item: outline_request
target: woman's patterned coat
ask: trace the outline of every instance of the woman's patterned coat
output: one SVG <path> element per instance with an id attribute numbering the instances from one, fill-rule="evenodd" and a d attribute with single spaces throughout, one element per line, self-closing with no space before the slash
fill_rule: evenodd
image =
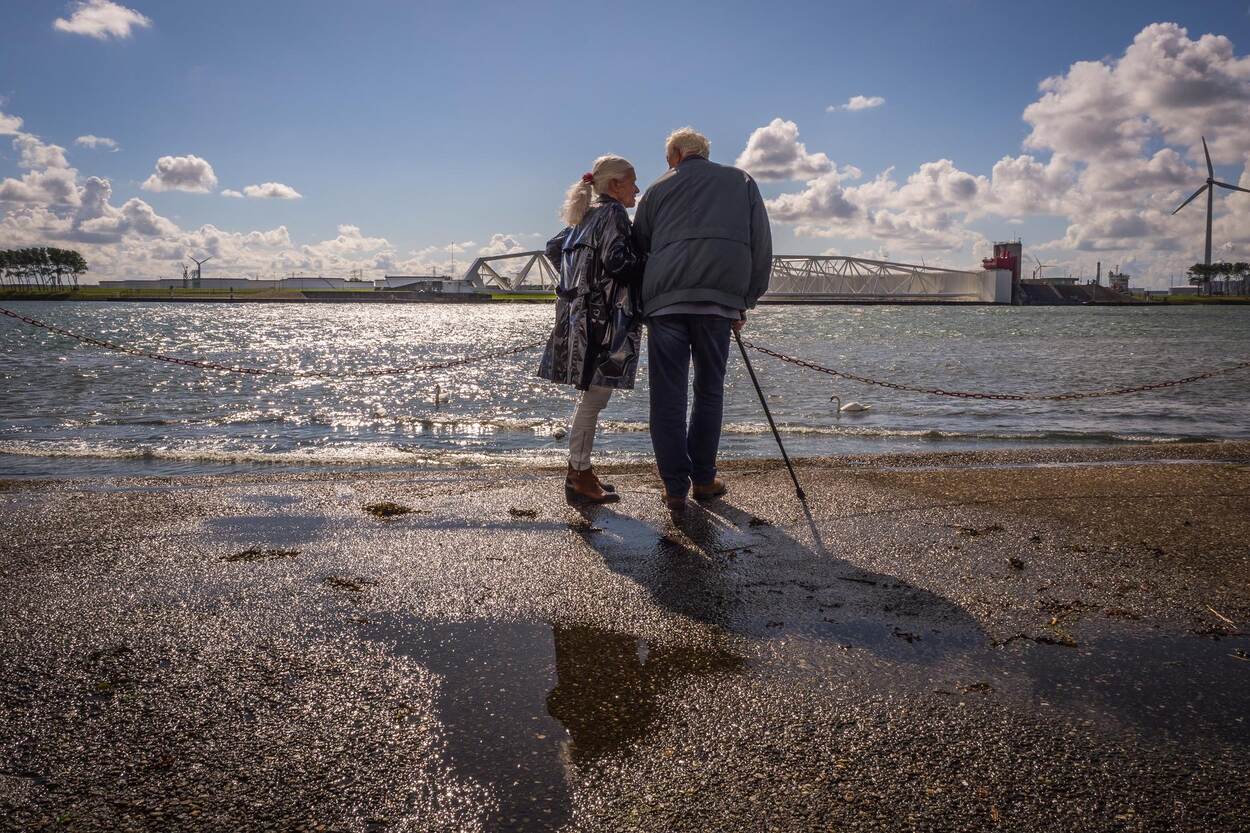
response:
<path id="1" fill-rule="evenodd" d="M 556 321 L 538 370 L 539 377 L 585 390 L 590 386 L 633 389 L 640 349 L 640 319 L 633 295 L 642 273 L 643 260 L 635 244 L 625 207 L 603 194 L 595 200 L 579 225 L 565 229 L 547 244 L 546 254 L 560 272 L 560 284 L 557 290 Z"/>

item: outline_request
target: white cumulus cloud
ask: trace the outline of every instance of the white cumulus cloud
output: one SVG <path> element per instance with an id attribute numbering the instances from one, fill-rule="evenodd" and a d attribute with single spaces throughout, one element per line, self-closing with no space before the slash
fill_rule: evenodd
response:
<path id="1" fill-rule="evenodd" d="M 1145 26 L 1119 56 L 1078 61 L 1040 83 L 1037 98 L 1022 109 L 1029 131 L 1019 155 L 1003 155 L 986 175 L 959 169 L 949 158 L 924 163 L 900 182 L 889 169 L 862 184 L 850 184 L 837 170 L 809 178 L 802 189 L 780 194 L 767 202 L 775 220 L 793 225 L 796 236 L 871 240 L 913 254 L 936 248 L 961 253 L 969 262 L 984 254 L 987 241 L 969 224 L 988 218 L 1019 226 L 1032 217 L 1053 216 L 1067 221 L 1064 236 L 1025 244 L 1062 264 L 1079 267 L 1083 252 L 1134 270 L 1134 282 L 1158 287 L 1199 259 L 1206 216 L 1194 205 L 1172 217 L 1170 212 L 1207 177 L 1200 137 L 1206 136 L 1216 166 L 1236 165 L 1243 182 L 1250 179 L 1250 132 L 1245 123 L 1250 107 L 1250 56 L 1238 55 L 1230 39 L 1214 33 L 1193 37 L 1179 24 L 1163 22 Z M 1250 261 L 1250 195 L 1220 191 L 1215 200 L 1214 242 L 1222 258 Z M 832 109 L 866 109 L 881 103 L 862 95 Z M 1233 182 L 1234 173 L 1217 171 L 1217 176 Z"/>
<path id="2" fill-rule="evenodd" d="M 6 178 L 0 181 L 0 203 L 24 203 L 47 206 L 77 206 L 80 202 L 80 194 L 76 183 L 77 171 L 71 168 L 49 168 L 29 172 L 20 179 Z"/>
<path id="3" fill-rule="evenodd" d="M 1025 145 L 1088 160 L 1141 155 L 1151 139 L 1188 148 L 1191 158 L 1202 159 L 1200 136 L 1205 133 L 1216 161 L 1237 162 L 1250 148 L 1250 129 L 1246 128 L 1246 114 L 1250 107 L 1250 56 L 1238 57 L 1229 38 L 1211 33 L 1191 40 L 1186 29 L 1175 23 L 1155 23 L 1141 30 L 1119 59 L 1075 62 L 1064 74 L 1045 79 L 1040 86 L 1041 98 L 1026 108 L 1023 119 L 1033 127 Z"/>
<path id="4" fill-rule="evenodd" d="M 23 118 L 0 112 L 0 135 L 12 135 L 19 133 L 23 123 Z"/>
<path id="5" fill-rule="evenodd" d="M 81 200 L 80 190 L 77 184 L 77 171 L 68 164 L 63 147 L 43 142 L 37 135 L 21 131 L 22 118 L 0 114 L 0 126 L 6 125 L 13 137 L 12 144 L 19 154 L 18 166 L 29 171 L 19 179 L 7 177 L 0 181 L 0 203 L 45 207 L 54 206 L 60 211 L 80 205 Z"/>
<path id="6" fill-rule="evenodd" d="M 57 145 L 45 143 L 36 136 L 28 133 L 18 133 L 13 141 L 13 147 L 20 152 L 19 166 L 28 169 L 65 168 L 70 167 L 65 155 L 65 149 Z"/>
<path id="7" fill-rule="evenodd" d="M 96 136 L 91 134 L 76 137 L 75 144 L 80 146 L 94 149 L 97 148 L 106 148 L 114 152 L 120 149 L 118 143 L 112 138 Z"/>
<path id="8" fill-rule="evenodd" d="M 854 95 L 845 104 L 839 105 L 829 105 L 826 109 L 827 112 L 833 112 L 841 110 L 846 111 L 857 111 L 876 108 L 885 104 L 885 98 L 878 96 L 872 96 Z"/>
<path id="9" fill-rule="evenodd" d="M 232 189 L 224 189 L 220 192 L 222 196 L 233 198 L 244 198 L 244 194 L 242 192 Z"/>
<path id="10" fill-rule="evenodd" d="M 503 233 L 494 233 L 489 242 L 478 250 L 479 256 L 491 256 L 516 253 L 527 251 L 526 247 L 515 238 L 523 236 Z"/>
<path id="11" fill-rule="evenodd" d="M 70 5 L 71 13 L 68 18 L 57 18 L 52 25 L 56 30 L 74 34 L 79 34 L 102 40 L 112 37 L 122 39 L 130 37 L 133 29 L 150 27 L 152 23 L 151 19 L 137 11 L 108 0 L 79 0 Z"/>
<path id="12" fill-rule="evenodd" d="M 386 238 L 367 235 L 354 225 L 341 225 L 335 238 L 299 246 L 284 225 L 270 230 L 226 231 L 207 223 L 196 229 L 184 229 L 137 196 L 115 206 L 112 202 L 112 186 L 108 179 L 92 176 L 80 179 L 76 170 L 68 167 L 39 167 L 19 178 L 0 179 L 0 238 L 6 246 L 63 245 L 79 250 L 89 262 L 91 278 L 178 275 L 179 262 L 188 256 L 213 255 L 217 268 L 228 274 L 284 275 L 289 273 L 345 275 L 357 268 L 376 275 L 396 260 L 394 248 Z M 210 179 L 204 161 L 192 158 L 192 165 L 160 164 L 156 176 L 161 188 L 201 184 Z M 30 163 L 55 161 L 53 152 L 35 136 L 19 131 Z M 446 268 L 464 268 L 453 259 L 473 243 L 449 243 L 440 254 Z M 15 116 L 8 123 L 21 127 Z"/>
<path id="13" fill-rule="evenodd" d="M 776 198 L 766 201 L 768 212 L 775 221 L 794 223 L 816 221 L 831 221 L 848 220 L 856 215 L 860 209 L 847 199 L 846 190 L 841 186 L 842 178 L 834 172 L 806 182 L 806 187 L 800 192 L 779 194 Z"/>
<path id="14" fill-rule="evenodd" d="M 185 156 L 164 156 L 157 160 L 154 171 L 141 186 L 145 190 L 160 192 L 174 190 L 198 193 L 207 193 L 215 190 L 218 181 L 211 165 L 208 161 L 194 155 Z"/>
<path id="15" fill-rule="evenodd" d="M 824 153 L 809 153 L 800 139 L 796 122 L 775 118 L 769 124 L 755 129 L 749 137 L 745 148 L 734 164 L 758 179 L 765 181 L 806 180 L 831 171 L 835 166 Z"/>
<path id="16" fill-rule="evenodd" d="M 130 232 L 142 237 L 165 237 L 177 234 L 180 230 L 175 223 L 157 214 L 151 206 L 140 198 L 130 198 L 120 208 L 108 210 L 103 216 L 81 222 L 78 227 L 80 231 L 89 235 L 105 235 L 119 238 Z"/>
<path id="17" fill-rule="evenodd" d="M 391 274 L 429 274 L 456 275 L 463 272 L 469 266 L 468 261 L 459 257 L 477 244 L 471 240 L 453 242 L 443 245 L 432 245 L 411 251 L 408 258 L 400 259 L 393 252 L 375 259 L 375 267 Z"/>
<path id="18" fill-rule="evenodd" d="M 302 195 L 292 187 L 281 183 L 272 182 L 245 186 L 242 193 L 245 197 L 253 199 L 284 199 L 288 200 L 301 199 Z"/>

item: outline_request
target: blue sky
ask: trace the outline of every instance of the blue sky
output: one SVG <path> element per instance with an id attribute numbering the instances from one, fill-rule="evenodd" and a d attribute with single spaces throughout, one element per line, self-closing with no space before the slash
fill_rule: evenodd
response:
<path id="1" fill-rule="evenodd" d="M 617 152 L 634 160 L 644 183 L 663 173 L 662 142 L 669 130 L 690 123 L 709 135 L 717 161 L 735 162 L 753 132 L 777 119 L 794 124 L 805 151 L 859 171 L 829 188 L 863 186 L 891 167 L 898 187 L 927 163 L 948 159 L 959 173 L 990 180 L 996 161 L 1027 154 L 1043 165 L 1065 147 L 1023 145 L 1039 128 L 1022 117 L 1046 77 L 1063 76 L 1079 61 L 1116 62 L 1147 26 L 1176 22 L 1194 42 L 1207 32 L 1227 38 L 1235 50 L 1221 66 L 1202 68 L 1213 85 L 1250 82 L 1242 61 L 1250 51 L 1250 12 L 1245 1 L 1012 4 L 986 2 L 772 3 L 444 3 L 220 0 L 202 4 L 126 0 L 116 5 L 147 17 L 123 37 L 57 30 L 54 20 L 72 21 L 77 3 L 2 0 L 6 47 L 0 54 L 0 109 L 43 144 L 61 146 L 81 185 L 90 176 L 109 180 L 115 210 L 135 198 L 172 224 L 145 236 L 114 224 L 115 237 L 77 234 L 104 272 L 152 274 L 179 260 L 172 248 L 201 245 L 204 225 L 231 235 L 286 227 L 292 250 L 342 237 L 341 225 L 392 253 L 387 260 L 350 243 L 299 256 L 217 243 L 228 271 L 332 271 L 350 263 L 368 268 L 466 260 L 493 239 L 527 248 L 556 230 L 555 214 L 564 190 L 599 153 Z M 1100 257 L 1134 257 L 1133 235 L 1067 233 L 1097 226 L 1093 192 L 1081 207 L 1053 204 L 932 208 L 895 195 L 874 206 L 865 188 L 846 192 L 860 220 L 806 204 L 775 224 L 778 251 L 888 254 L 969 265 L 986 239 L 1020 235 L 1051 259 L 1076 265 Z M 143 189 L 159 157 L 190 155 L 209 163 L 217 181 L 211 193 Z M 1225 119 L 1208 130 L 1221 135 L 1219 175 L 1234 183 L 1244 173 L 1250 130 Z M 11 216 L 0 245 L 30 242 L 34 197 L 0 204 Z M 1193 165 L 1191 138 L 1176 126 L 1141 140 L 1141 160 L 1168 146 Z M 236 199 L 219 191 L 272 182 L 290 186 L 300 199 Z M 0 176 L 20 179 L 32 168 L 0 137 Z M 805 180 L 761 180 L 766 196 L 804 192 Z M 835 109 L 855 96 L 880 97 L 885 103 L 862 110 Z M 121 150 L 75 145 L 84 134 L 111 138 Z M 1143 272 L 1182 254 L 1137 254 Z M 1128 200 L 1135 206 L 1174 195 L 1157 190 Z M 894 212 L 889 223 L 864 220 L 877 211 Z M 48 203 L 47 211 L 62 217 L 74 207 Z M 1097 161 L 1078 158 L 1073 177 Z"/>

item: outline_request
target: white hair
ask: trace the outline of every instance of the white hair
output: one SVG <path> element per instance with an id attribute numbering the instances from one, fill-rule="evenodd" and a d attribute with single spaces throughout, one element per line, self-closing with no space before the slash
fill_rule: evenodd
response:
<path id="1" fill-rule="evenodd" d="M 589 181 L 584 177 L 569 188 L 561 211 L 561 218 L 569 226 L 577 226 L 584 217 L 594 194 L 603 194 L 613 180 L 622 180 L 634 171 L 634 167 L 627 159 L 614 155 L 605 155 L 596 159 L 591 168 Z"/>
<path id="2" fill-rule="evenodd" d="M 710 143 L 706 137 L 691 127 L 683 127 L 674 131 L 668 136 L 665 146 L 665 154 L 667 158 L 674 150 L 680 152 L 683 157 L 698 156 L 707 159 L 710 155 Z"/>

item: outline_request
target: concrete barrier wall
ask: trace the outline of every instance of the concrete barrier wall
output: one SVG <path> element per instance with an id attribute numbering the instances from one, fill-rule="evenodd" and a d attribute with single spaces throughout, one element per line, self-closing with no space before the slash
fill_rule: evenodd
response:
<path id="1" fill-rule="evenodd" d="M 986 279 L 986 291 L 987 295 L 986 302 L 1000 304 L 1012 304 L 1012 275 L 1009 270 L 1001 269 L 993 269 L 982 272 Z"/>
<path id="2" fill-rule="evenodd" d="M 975 303 L 1010 304 L 1012 293 L 1012 276 L 1010 271 L 994 269 L 967 273 L 949 273 L 943 277 L 943 294 L 953 301 L 960 301 Z"/>
<path id="3" fill-rule="evenodd" d="M 775 274 L 769 291 L 761 300 L 772 303 L 855 303 L 924 302 L 1002 304 L 1011 304 L 1011 273 L 1006 270 L 984 270 L 974 272 L 968 271 L 932 272 L 917 276 L 825 275 L 814 277 Z"/>

